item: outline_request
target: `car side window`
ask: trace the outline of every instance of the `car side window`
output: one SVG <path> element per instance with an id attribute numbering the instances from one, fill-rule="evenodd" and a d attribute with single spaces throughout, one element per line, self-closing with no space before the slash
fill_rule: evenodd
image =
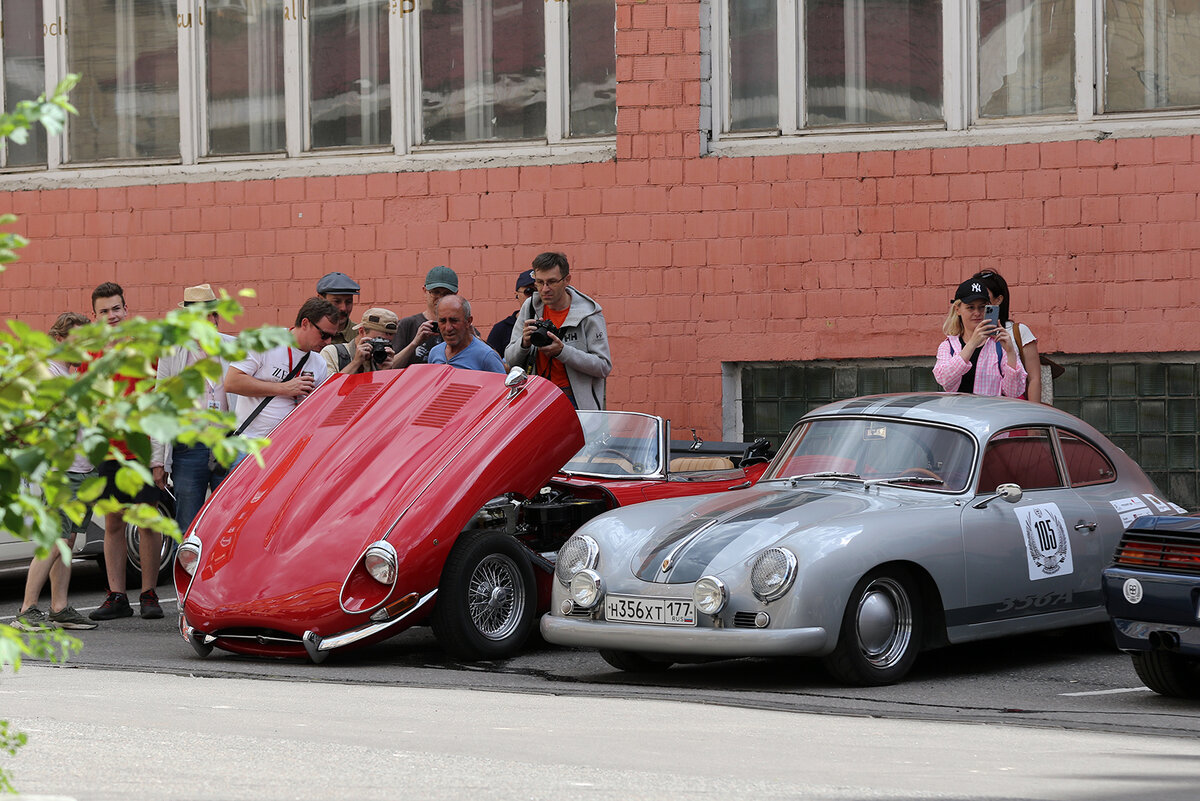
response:
<path id="1" fill-rule="evenodd" d="M 1015 483 L 1024 490 L 1063 487 L 1056 464 L 1049 429 L 1024 428 L 1001 432 L 993 436 L 985 449 L 978 488 L 979 493 L 994 491 L 1000 484 Z"/>
<path id="2" fill-rule="evenodd" d="M 1088 441 L 1060 429 L 1058 433 L 1059 442 L 1070 487 L 1078 487 L 1112 482 L 1116 480 L 1115 468 L 1106 456 Z"/>

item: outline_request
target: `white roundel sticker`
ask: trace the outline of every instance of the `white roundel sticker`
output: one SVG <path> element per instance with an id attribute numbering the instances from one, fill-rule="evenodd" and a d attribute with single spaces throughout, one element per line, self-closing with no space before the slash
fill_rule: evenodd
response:
<path id="1" fill-rule="evenodd" d="M 1125 581 L 1123 585 L 1123 594 L 1125 599 L 1131 604 L 1137 604 L 1143 599 L 1143 587 L 1137 579 L 1131 578 Z"/>

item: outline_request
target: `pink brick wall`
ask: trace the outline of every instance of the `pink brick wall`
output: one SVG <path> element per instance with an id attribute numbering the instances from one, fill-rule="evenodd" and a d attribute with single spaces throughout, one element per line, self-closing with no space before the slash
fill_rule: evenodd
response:
<path id="1" fill-rule="evenodd" d="M 1014 286 L 1013 313 L 1038 333 L 1044 350 L 1074 353 L 1200 350 L 1200 244 L 1200 136 L 881 152 L 732 158 L 700 157 L 698 4 L 681 0 L 619 1 L 618 6 L 618 157 L 609 163 L 6 193 L 0 206 L 21 216 L 14 229 L 33 241 L 0 279 L 0 318 L 18 317 L 42 329 L 63 310 L 87 311 L 91 287 L 108 279 L 124 284 L 134 311 L 159 315 L 175 305 L 183 286 L 203 281 L 231 290 L 255 288 L 244 324 L 287 323 L 325 271 L 346 271 L 364 285 L 359 308 L 377 304 L 410 315 L 422 304 L 421 281 L 427 268 L 444 263 L 457 270 L 481 331 L 511 311 L 514 274 L 543 249 L 560 249 L 571 257 L 575 285 L 602 301 L 609 324 L 615 365 L 609 384 L 610 407 L 659 412 L 710 437 L 720 434 L 721 362 L 933 355 L 953 286 L 979 268 L 998 268 Z M 1175 322 L 1176 339 L 1164 339 L 1162 319 Z"/>

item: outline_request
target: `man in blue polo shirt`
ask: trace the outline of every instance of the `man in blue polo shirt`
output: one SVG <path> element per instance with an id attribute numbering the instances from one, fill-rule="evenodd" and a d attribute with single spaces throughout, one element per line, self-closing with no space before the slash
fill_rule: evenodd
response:
<path id="1" fill-rule="evenodd" d="M 437 319 L 439 332 L 443 341 L 431 349 L 428 356 L 428 364 L 446 364 L 459 368 L 502 373 L 506 372 L 504 365 L 497 353 L 482 340 L 475 338 L 470 303 L 459 295 L 447 295 L 437 303 Z"/>

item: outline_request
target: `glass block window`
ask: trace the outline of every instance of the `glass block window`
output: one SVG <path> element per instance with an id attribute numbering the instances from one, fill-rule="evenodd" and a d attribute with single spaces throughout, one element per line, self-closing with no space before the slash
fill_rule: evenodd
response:
<path id="1" fill-rule="evenodd" d="M 1054 384 L 1055 406 L 1092 424 L 1139 464 L 1166 497 L 1188 509 L 1200 509 L 1200 364 L 1184 362 L 1139 361 L 1109 362 L 1083 356 L 1076 364 L 1059 357 L 1066 371 Z M 939 391 L 928 360 L 872 360 L 868 361 L 747 364 L 741 367 L 741 395 L 743 432 L 746 438 L 767 437 L 777 448 L 794 424 L 808 411 L 833 400 L 878 393 Z"/>

